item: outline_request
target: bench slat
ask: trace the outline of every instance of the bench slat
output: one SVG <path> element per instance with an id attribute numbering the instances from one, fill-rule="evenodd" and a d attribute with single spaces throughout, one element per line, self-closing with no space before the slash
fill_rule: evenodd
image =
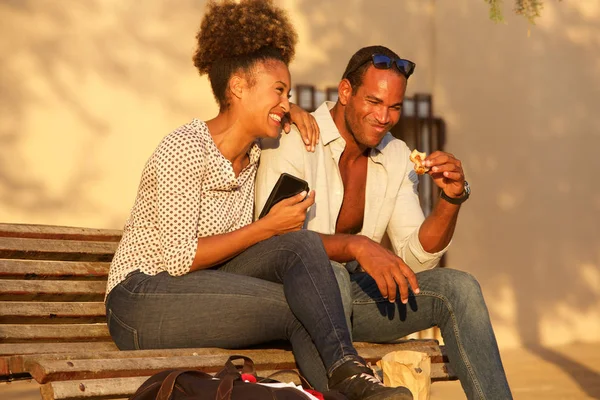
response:
<path id="1" fill-rule="evenodd" d="M 28 375 L 23 366 L 24 360 L 28 357 L 41 357 L 49 355 L 55 359 L 57 355 L 62 355 L 64 359 L 70 357 L 72 353 L 75 355 L 84 353 L 91 357 L 97 354 L 109 353 L 110 354 L 119 354 L 118 349 L 112 340 L 103 342 L 64 342 L 38 343 L 34 342 L 18 343 L 0 343 L 0 382 L 21 378 L 16 377 Z"/>
<path id="2" fill-rule="evenodd" d="M 430 357 L 432 363 L 440 363 L 448 360 L 443 347 L 438 345 L 437 341 L 430 339 L 419 339 L 417 340 L 400 341 L 397 343 L 390 343 L 378 344 L 363 342 L 354 342 L 354 345 L 359 354 L 364 358 L 368 360 L 379 360 L 386 354 L 394 351 L 409 350 L 425 353 Z"/>
<path id="3" fill-rule="evenodd" d="M 287 348 L 282 348 L 271 347 L 267 348 L 241 349 L 201 348 L 160 349 L 125 351 L 91 352 L 86 350 L 67 354 L 60 353 L 40 355 L 27 355 L 17 356 L 24 360 L 34 360 L 38 359 L 53 360 L 78 359 L 80 360 L 97 358 L 108 359 L 116 358 L 121 359 L 125 358 L 166 357 L 204 356 L 215 355 L 234 355 L 240 352 L 261 353 L 267 354 L 272 357 L 277 357 L 282 354 L 286 357 L 291 356 L 292 352 Z M 413 340 L 399 341 L 395 343 L 380 344 L 361 342 L 354 342 L 354 346 L 361 355 L 369 359 L 373 359 L 386 354 L 392 351 L 407 350 L 419 351 L 427 354 L 434 360 L 440 359 L 445 355 L 443 346 L 438 346 L 435 340 L 427 339 L 417 339 Z"/>
<path id="4" fill-rule="evenodd" d="M 40 388 L 42 400 L 63 400 L 96 399 L 102 399 L 129 398 L 150 376 L 144 376 L 142 377 L 116 378 L 110 379 L 98 379 L 67 381 L 50 382 L 42 385 Z"/>
<path id="5" fill-rule="evenodd" d="M 449 381 L 454 380 L 458 380 L 456 373 L 452 370 L 449 363 L 445 362 L 446 363 L 431 363 L 431 369 L 430 378 L 432 382 Z"/>
<path id="6" fill-rule="evenodd" d="M 0 301 L 103 301 L 106 287 L 105 281 L 69 281 L 68 283 L 60 280 L 0 280 Z"/>
<path id="7" fill-rule="evenodd" d="M 52 260 L 75 261 L 102 261 L 107 262 L 111 261 L 118 243 L 113 242 L 88 241 L 41 239 L 17 238 L 0 237 L 0 258 L 21 259 Z"/>
<path id="8" fill-rule="evenodd" d="M 223 368 L 228 356 L 224 355 L 209 355 L 203 356 L 140 358 L 109 359 L 67 360 L 54 361 L 50 360 L 41 360 L 24 365 L 26 369 L 38 383 L 46 383 L 50 381 L 81 379 L 96 379 L 152 375 L 163 370 L 172 368 L 197 369 L 207 372 L 216 372 Z M 257 370 L 267 369 L 272 370 L 296 368 L 293 356 L 289 356 L 284 359 L 275 360 L 258 352 L 251 357 L 255 363 Z M 246 351 L 239 353 L 246 355 Z"/>
<path id="9" fill-rule="evenodd" d="M 0 341 L 15 343 L 36 341 L 43 342 L 65 342 L 88 341 L 107 341 L 111 340 L 106 323 L 99 323 L 95 324 L 69 324 L 61 325 L 35 324 L 29 325 L 7 324 L 0 326 Z"/>
<path id="10" fill-rule="evenodd" d="M 21 324 L 25 323 L 29 324 L 50 323 L 91 323 L 106 322 L 104 302 L 53 302 L 49 303 L 45 302 L 4 302 L 0 308 L 0 324 Z"/>
<path id="11" fill-rule="evenodd" d="M 63 353 L 19 355 L 9 356 L 0 358 L 0 378 L 4 375 L 25 374 L 30 372 L 29 368 L 33 365 L 46 361 L 62 361 L 79 360 L 81 361 L 99 359 L 125 359 L 158 358 L 201 357 L 220 355 L 226 357 L 237 354 L 247 354 L 250 358 L 260 353 L 265 357 L 269 357 L 274 360 L 283 360 L 287 362 L 292 355 L 290 350 L 282 349 L 269 349 L 231 350 L 216 348 L 196 348 L 192 349 L 164 349 L 148 350 L 126 351 L 115 351 L 93 352 L 89 350 L 81 350 L 75 353 Z"/>
<path id="12" fill-rule="evenodd" d="M 119 242 L 123 231 L 117 230 L 71 227 L 47 225 L 25 224 L 12 224 L 0 223 L 0 237 L 42 238 L 45 239 L 71 240 L 81 240 L 102 241 Z"/>
<path id="13" fill-rule="evenodd" d="M 23 343 L 0 343 L 0 357 L 4 357 L 17 354 L 22 355 L 40 355 L 62 353 L 78 353 L 85 352 L 88 354 L 95 354 L 105 352 L 117 351 L 118 349 L 113 341 L 108 342 L 81 342 L 47 343 L 37 343 L 33 342 Z"/>
<path id="14" fill-rule="evenodd" d="M 94 279 L 103 280 L 107 279 L 110 263 L 106 262 L 85 262 L 63 261 L 22 260 L 0 259 L 0 279 L 62 279 L 77 280 L 81 279 L 92 280 Z"/>

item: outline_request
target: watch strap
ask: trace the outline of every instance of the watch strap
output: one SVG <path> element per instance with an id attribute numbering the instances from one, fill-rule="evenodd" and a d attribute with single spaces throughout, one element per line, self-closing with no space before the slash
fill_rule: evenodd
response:
<path id="1" fill-rule="evenodd" d="M 441 189 L 440 196 L 441 198 L 450 203 L 455 205 L 459 205 L 463 203 L 469 198 L 470 194 L 470 189 L 469 191 L 466 181 L 465 184 L 465 188 L 462 195 L 460 197 L 454 198 L 450 197 L 442 190 Z"/>

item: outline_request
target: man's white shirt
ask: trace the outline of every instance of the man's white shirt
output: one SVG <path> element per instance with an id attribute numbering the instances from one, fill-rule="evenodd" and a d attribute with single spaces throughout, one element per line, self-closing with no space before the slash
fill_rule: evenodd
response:
<path id="1" fill-rule="evenodd" d="M 387 231 L 394 251 L 416 272 L 435 267 L 449 246 L 437 253 L 429 253 L 424 250 L 418 238 L 419 228 L 424 219 L 417 192 L 418 178 L 409 159 L 410 151 L 404 142 L 395 138 L 388 132 L 378 146 L 370 151 L 368 163 L 363 227 L 360 233 L 379 243 Z M 316 201 L 308 213 L 304 228 L 325 234 L 334 234 L 336 223 L 343 200 L 344 190 L 342 179 L 339 171 L 339 160 L 346 144 L 339 132 L 329 111 L 335 103 L 326 102 L 313 113 L 320 128 L 320 138 L 314 153 L 306 151 L 305 146 L 298 132 L 283 133 L 280 139 L 266 139 L 262 141 L 262 151 L 256 180 L 255 197 L 255 218 L 259 215 L 272 189 L 281 173 L 285 172 L 307 181 L 311 190 L 316 191 Z"/>

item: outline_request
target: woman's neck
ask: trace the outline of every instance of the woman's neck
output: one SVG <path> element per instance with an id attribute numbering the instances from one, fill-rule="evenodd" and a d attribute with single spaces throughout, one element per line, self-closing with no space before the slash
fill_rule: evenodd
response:
<path id="1" fill-rule="evenodd" d="M 231 161 L 234 166 L 243 163 L 250 148 L 257 139 L 245 130 L 243 125 L 238 116 L 230 112 L 220 112 L 216 117 L 206 122 L 213 140 L 217 147 L 224 157 Z"/>

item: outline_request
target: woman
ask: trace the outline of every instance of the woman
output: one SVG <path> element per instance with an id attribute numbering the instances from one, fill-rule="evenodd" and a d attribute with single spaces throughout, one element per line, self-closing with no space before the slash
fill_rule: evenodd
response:
<path id="1" fill-rule="evenodd" d="M 145 166 L 135 203 L 110 269 L 106 303 L 108 323 L 111 335 L 120 349 L 207 347 L 240 348 L 280 339 L 290 340 L 299 368 L 318 389 L 337 389 L 351 399 L 397 399 L 412 398 L 404 388 L 387 388 L 378 383 L 352 345 L 344 316 L 338 286 L 318 234 L 301 230 L 307 208 L 314 203 L 314 193 L 303 193 L 279 203 L 262 219 L 252 223 L 255 174 L 260 151 L 257 141 L 265 137 L 276 137 L 280 134 L 282 117 L 291 109 L 288 98 L 291 85 L 288 65 L 294 54 L 296 35 L 285 14 L 269 1 L 249 0 L 240 2 L 210 3 L 197 36 L 199 46 L 193 61 L 201 74 L 207 73 L 220 110 L 216 117 L 206 122 L 195 120 L 177 129 L 163 139 Z M 327 369 L 329 382 L 319 381 L 318 367 Z"/>

